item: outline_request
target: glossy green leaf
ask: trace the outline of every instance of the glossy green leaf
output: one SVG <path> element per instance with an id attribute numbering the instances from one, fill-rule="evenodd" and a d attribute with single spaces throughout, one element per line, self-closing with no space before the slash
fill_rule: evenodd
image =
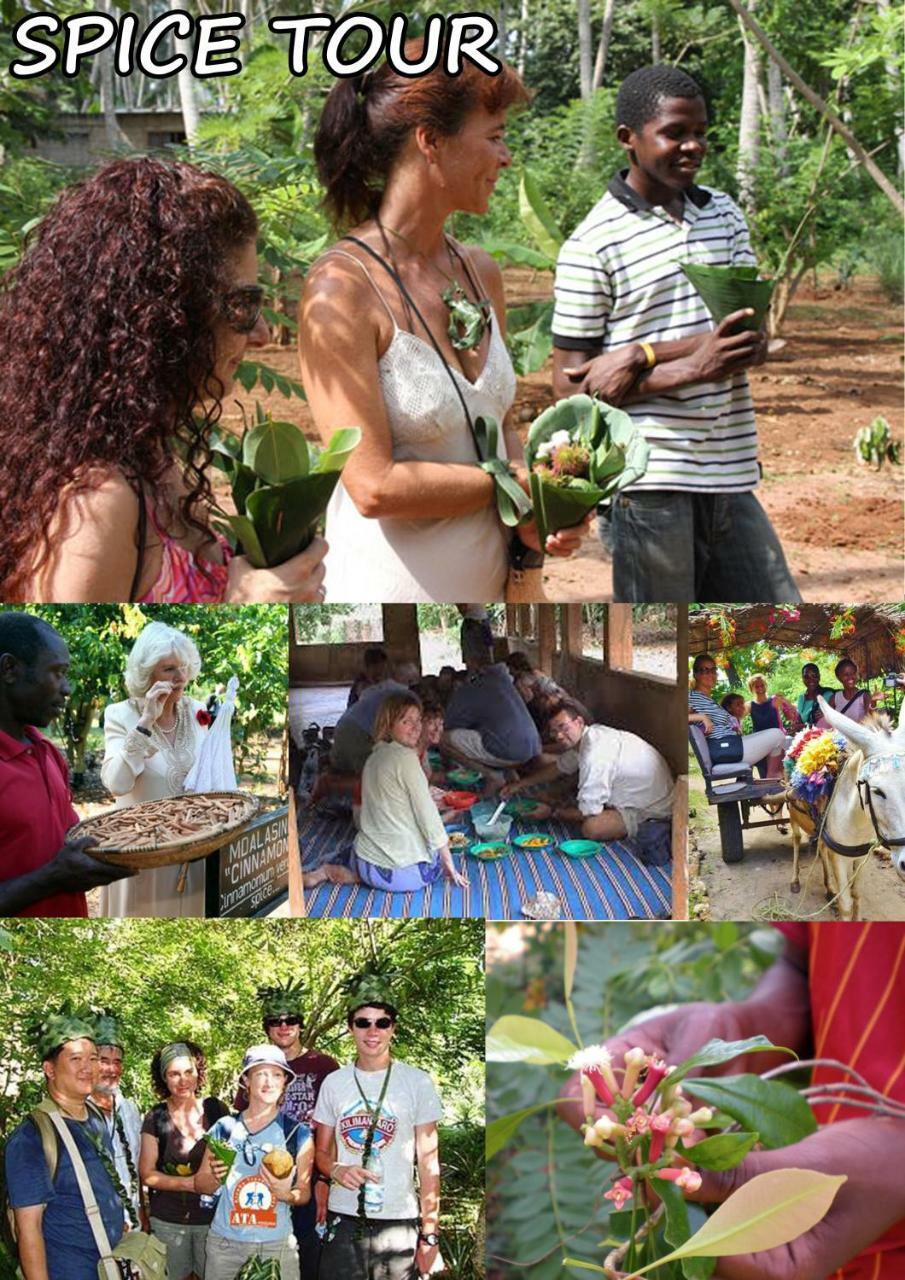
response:
<path id="1" fill-rule="evenodd" d="M 825 1217 L 840 1186 L 847 1180 L 845 1176 L 833 1176 L 809 1170 L 791 1168 L 771 1171 L 751 1179 L 725 1201 L 687 1242 L 664 1257 L 636 1271 L 635 1276 L 641 1276 L 676 1258 L 701 1256 L 713 1258 L 755 1253 L 778 1247 L 795 1239 L 808 1231 Z"/>
<path id="2" fill-rule="evenodd" d="M 253 522 L 267 565 L 274 566 L 282 563 L 306 548 L 313 538 L 317 522 L 325 510 L 339 477 L 338 471 L 325 474 L 313 474 L 284 485 L 259 488 L 249 495 L 246 506 L 248 516 Z"/>
<path id="3" fill-rule="evenodd" d="M 543 1110 L 557 1105 L 559 1098 L 533 1105 L 497 1118 L 487 1123 L 485 1129 L 485 1155 L 488 1160 L 509 1143 L 524 1120 L 530 1116 Z"/>
<path id="4" fill-rule="evenodd" d="M 293 424 L 269 419 L 248 432 L 243 440 L 242 461 L 269 485 L 278 485 L 287 483 L 307 475 L 309 470 L 309 452 L 307 442 L 300 429 Z"/>
<path id="5" fill-rule="evenodd" d="M 362 433 L 358 427 L 341 428 L 333 434 L 326 449 L 319 455 L 312 471 L 318 473 L 324 473 L 341 471 L 351 453 L 360 444 Z"/>
<path id="6" fill-rule="evenodd" d="M 519 188 L 519 212 L 523 222 L 539 249 L 555 262 L 564 237 L 553 216 L 543 200 L 536 182 L 530 170 L 526 168 L 523 171 Z"/>
<path id="7" fill-rule="evenodd" d="M 242 551 L 256 569 L 267 567 L 268 562 L 254 525 L 246 515 L 240 514 L 235 514 L 226 517 L 229 526 L 239 543 Z"/>
<path id="8" fill-rule="evenodd" d="M 817 1127 L 812 1111 L 806 1100 L 793 1088 L 778 1081 L 765 1081 L 754 1075 L 741 1075 L 712 1078 L 695 1078 L 686 1083 L 686 1090 L 704 1103 L 717 1108 L 741 1124 L 746 1131 L 758 1133 L 760 1142 L 769 1149 L 790 1145 L 815 1132 Z"/>
<path id="9" fill-rule="evenodd" d="M 751 1053 L 770 1051 L 796 1056 L 792 1050 L 780 1046 L 776 1046 L 764 1036 L 758 1035 L 744 1040 L 728 1042 L 718 1038 L 713 1039 L 704 1044 L 700 1050 L 677 1066 L 668 1078 L 672 1084 L 681 1080 L 691 1071 L 724 1064 L 738 1057 Z"/>
<path id="10" fill-rule="evenodd" d="M 551 270 L 555 267 L 556 257 L 532 247 L 511 242 L 492 239 L 482 241 L 482 247 L 499 262 L 505 265 L 524 266 L 540 270 L 544 269 Z"/>
<path id="11" fill-rule="evenodd" d="M 719 1171 L 732 1168 L 741 1162 L 759 1139 L 757 1132 L 735 1132 L 729 1133 L 717 1134 L 702 1140 L 691 1147 L 682 1147 L 681 1152 L 692 1163 L 703 1168 Z"/>
<path id="12" fill-rule="evenodd" d="M 497 1020 L 488 1031 L 486 1043 L 486 1060 L 500 1062 L 523 1062 L 535 1064 L 563 1064 L 577 1051 L 576 1046 L 556 1030 L 539 1020 L 518 1015 L 507 1015 Z"/>

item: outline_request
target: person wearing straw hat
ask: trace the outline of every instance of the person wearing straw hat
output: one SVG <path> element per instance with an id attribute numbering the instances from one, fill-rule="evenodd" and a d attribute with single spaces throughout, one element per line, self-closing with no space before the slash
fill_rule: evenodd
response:
<path id="1" fill-rule="evenodd" d="M 140 1154 L 142 1117 L 136 1104 L 121 1093 L 119 1086 L 123 1071 L 125 1038 L 117 1018 L 107 1010 L 96 1017 L 98 1064 L 98 1078 L 90 1098 L 101 1114 L 112 1146 L 117 1172 L 123 1185 L 127 1190 L 135 1210 L 147 1230 L 147 1223 L 141 1199 L 141 1185 L 138 1169 Z"/>
<path id="2" fill-rule="evenodd" d="M 626 409 L 651 448 L 646 474 L 615 498 L 601 522 L 601 537 L 613 553 L 613 597 L 616 602 L 801 600 L 776 532 L 753 492 L 761 481 L 754 410 L 747 370 L 767 358 L 766 332 L 742 327 L 756 313 L 744 301 L 714 326 L 709 309 L 682 269 L 683 262 L 731 268 L 756 266 L 744 217 L 728 194 L 696 183 L 707 149 L 708 113 L 701 87 L 678 67 L 658 65 L 637 68 L 621 83 L 616 100 L 616 133 L 628 164 L 562 246 L 557 261 L 553 325 L 555 395 L 564 397 L 581 392 Z"/>
<path id="3" fill-rule="evenodd" d="M 347 1023 L 356 1048 L 355 1060 L 325 1079 L 315 1110 L 318 1169 L 332 1180 L 319 1280 L 408 1280 L 415 1275 L 428 1275 L 444 1268 L 439 1253 L 440 1174 L 437 1127 L 443 1113 L 442 1103 L 428 1073 L 391 1057 L 398 1013 L 384 975 L 363 974 L 348 982 Z M 414 1176 L 417 1163 L 418 1187 Z"/>
<path id="4" fill-rule="evenodd" d="M 303 1016 L 305 991 L 302 982 L 289 983 L 258 988 L 258 995 L 262 1009 L 262 1025 L 268 1040 L 283 1051 L 289 1067 L 295 1074 L 287 1086 L 280 1109 L 282 1115 L 293 1123 L 302 1122 L 313 1129 L 313 1113 L 324 1078 L 340 1068 L 336 1059 L 302 1043 Z M 326 1218 L 328 1181 L 314 1171 L 312 1196 L 308 1204 L 291 1207 L 293 1230 L 298 1244 L 302 1276 L 316 1276 L 322 1241 L 316 1227 Z M 247 1091 L 240 1085 L 234 1101 L 234 1110 L 241 1111 L 248 1105 Z"/>
<path id="5" fill-rule="evenodd" d="M 239 1082 L 247 1093 L 247 1106 L 237 1114 L 219 1120 L 207 1134 L 207 1150 L 195 1182 L 199 1189 L 211 1194 L 221 1191 L 206 1245 L 204 1280 L 233 1280 L 249 1258 L 278 1261 L 282 1280 L 300 1280 L 297 1243 L 292 1231 L 290 1208 L 309 1203 L 314 1147 L 309 1126 L 285 1118 L 280 1111 L 286 1089 L 295 1076 L 281 1048 L 272 1043 L 253 1045 L 245 1052 Z"/>
<path id="6" fill-rule="evenodd" d="M 86 891 L 136 873 L 95 859 L 89 854 L 94 841 L 87 837 L 69 840 L 66 832 L 80 820 L 72 805 L 66 759 L 34 726 L 45 727 L 62 712 L 70 693 L 70 653 L 61 636 L 50 624 L 32 614 L 10 611 L 0 613 L 0 846 L 4 852 L 0 874 L 0 916 L 88 916 Z"/>
<path id="7" fill-rule="evenodd" d="M 109 1245 L 115 1246 L 123 1235 L 128 1196 L 117 1184 L 110 1138 L 100 1114 L 90 1099 L 98 1077 L 97 1032 L 91 1016 L 68 1005 L 46 1016 L 35 1035 L 37 1050 L 42 1060 L 47 1097 L 11 1134 L 5 1152 L 6 1183 L 15 1222 L 21 1272 L 26 1280 L 97 1280 L 101 1252 L 89 1217 L 89 1206 L 79 1178 L 87 1176 L 87 1196 L 94 1198 Z"/>

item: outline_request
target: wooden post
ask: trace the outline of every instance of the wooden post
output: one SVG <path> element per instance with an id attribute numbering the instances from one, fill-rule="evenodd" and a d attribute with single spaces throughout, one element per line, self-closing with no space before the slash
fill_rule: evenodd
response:
<path id="1" fill-rule="evenodd" d="M 688 920 L 688 810 L 689 782 L 687 773 L 677 777 L 674 795 L 672 834 L 672 918 L 676 920 Z"/>
<path id="2" fill-rule="evenodd" d="M 676 642 L 677 664 L 676 680 L 681 694 L 683 710 L 684 708 L 687 680 L 689 652 L 689 625 L 687 608 L 679 606 L 676 612 Z"/>
<path id="3" fill-rule="evenodd" d="M 538 666 L 548 675 L 552 675 L 552 661 L 555 650 L 556 636 L 555 616 L 554 612 L 555 606 L 551 604 L 539 604 L 538 609 Z"/>
<path id="4" fill-rule="evenodd" d="M 632 642 L 633 628 L 632 606 L 624 604 L 609 604 L 607 611 L 605 653 L 607 667 L 632 670 L 633 646 Z"/>
<path id="5" fill-rule="evenodd" d="M 582 605 L 574 603 L 561 606 L 562 612 L 563 654 L 573 661 L 580 661 L 582 654 Z"/>
<path id="6" fill-rule="evenodd" d="M 288 837 L 287 855 L 288 859 L 288 888 L 290 916 L 295 917 L 303 917 L 307 915 L 302 878 L 301 854 L 298 834 L 295 791 L 290 788 L 289 793 Z"/>

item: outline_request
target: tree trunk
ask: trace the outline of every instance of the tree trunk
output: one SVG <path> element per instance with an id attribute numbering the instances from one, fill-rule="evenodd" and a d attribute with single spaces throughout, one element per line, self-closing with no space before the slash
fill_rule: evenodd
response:
<path id="1" fill-rule="evenodd" d="M 497 13 L 498 39 L 498 46 L 499 55 L 502 59 L 506 59 L 508 39 L 508 31 L 506 5 L 506 0 L 500 0 Z"/>
<path id="2" fill-rule="evenodd" d="M 788 166 L 786 145 L 788 138 L 785 109 L 785 100 L 781 73 L 774 61 L 767 59 L 767 93 L 771 140 L 780 176 L 788 177 Z"/>
<path id="3" fill-rule="evenodd" d="M 605 72 L 608 53 L 613 27 L 615 0 L 605 0 L 605 4 L 601 34 L 597 49 L 592 80 L 592 88 L 595 92 L 602 85 Z"/>
<path id="4" fill-rule="evenodd" d="M 581 98 L 585 102 L 589 102 L 592 92 L 592 61 L 591 48 L 592 44 L 590 10 L 590 0 L 577 0 L 580 89 Z"/>
<path id="5" fill-rule="evenodd" d="M 661 44 L 659 22 L 655 14 L 651 22 L 651 44 L 652 62 L 656 64 L 661 61 Z"/>
<path id="6" fill-rule="evenodd" d="M 519 22 L 517 71 L 520 77 L 524 79 L 526 66 L 527 34 L 529 22 L 529 0 L 521 0 Z"/>
<path id="7" fill-rule="evenodd" d="M 785 77 L 798 91 L 823 117 L 831 127 L 843 140 L 853 155 L 864 168 L 900 214 L 905 215 L 905 199 L 828 104 L 802 79 L 775 47 L 770 39 L 740 0 L 728 0 L 731 6 L 770 58 L 776 62 Z"/>
<path id="8" fill-rule="evenodd" d="M 741 23 L 744 57 L 743 82 L 740 115 L 736 177 L 739 191 L 739 203 L 749 219 L 756 211 L 755 183 L 759 154 L 760 106 L 758 90 L 760 77 L 760 49 Z M 750 0 L 750 8 L 754 9 L 757 0 Z"/>
<path id="9" fill-rule="evenodd" d="M 131 145 L 128 138 L 119 125 L 116 113 L 114 67 L 114 49 L 108 48 L 101 51 L 97 56 L 99 80 L 100 102 L 105 124 L 105 139 L 107 148 L 112 151 L 131 150 Z M 102 11 L 109 13 L 113 5 L 108 1 L 100 5 Z"/>
<path id="10" fill-rule="evenodd" d="M 895 61 L 889 59 L 886 63 L 887 84 L 893 97 L 901 102 L 902 92 L 901 78 Z M 897 171 L 900 178 L 905 170 L 905 129 L 900 125 L 896 131 L 897 157 Z M 877 6 L 880 12 L 884 14 L 888 12 L 890 7 L 889 0 L 877 0 Z"/>
<path id="11" fill-rule="evenodd" d="M 177 73 L 177 78 L 180 106 L 183 119 L 183 126 L 188 146 L 192 147 L 197 139 L 199 120 L 199 113 L 197 105 L 195 81 L 188 64 Z M 170 0 L 169 7 L 174 12 L 182 11 L 179 0 Z"/>

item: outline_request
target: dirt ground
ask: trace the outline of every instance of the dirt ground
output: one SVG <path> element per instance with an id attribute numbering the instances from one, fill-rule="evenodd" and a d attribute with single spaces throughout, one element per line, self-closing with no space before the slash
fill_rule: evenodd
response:
<path id="1" fill-rule="evenodd" d="M 828 285 L 800 288 L 783 333 L 787 346 L 752 377 L 765 479 L 759 495 L 777 528 L 805 600 L 889 601 L 901 598 L 903 587 L 902 469 L 886 466 L 878 474 L 856 464 L 851 445 L 856 431 L 882 413 L 899 441 L 903 434 L 901 323 L 899 311 L 870 280 L 857 279 L 847 291 L 838 292 Z M 596 536 L 587 538 L 581 552 L 567 561 L 547 561 L 544 584 L 550 598 L 588 602 L 611 598 L 611 567 Z M 520 380 L 515 408 L 520 433 L 552 399 L 548 368 Z M 258 387 L 250 397 L 240 391 L 239 402 L 250 408 L 257 397 L 278 417 L 296 422 L 313 435 L 310 413 L 302 401 L 286 401 L 278 392 L 265 398 Z M 550 279 L 524 270 L 506 270 L 507 295 L 513 303 L 549 297 Z M 295 349 L 272 346 L 259 353 L 262 360 L 285 375 L 299 378 Z M 239 428 L 241 421 L 237 408 L 226 406 L 225 421 Z"/>
<path id="2" fill-rule="evenodd" d="M 831 920 L 836 918 L 826 901 L 821 868 L 803 843 L 800 864 L 800 893 L 792 894 L 792 834 L 781 835 L 774 826 L 744 832 L 745 857 L 741 864 L 727 865 L 721 855 L 716 807 L 708 804 L 700 775 L 693 772 L 690 778 L 690 803 L 689 848 L 692 913 L 697 902 L 700 914 L 715 920 L 786 920 L 808 918 Z M 899 878 L 885 853 L 872 854 L 859 874 L 862 919 L 905 922 L 905 882 Z M 758 809 L 756 820 L 767 820 L 767 815 Z"/>

